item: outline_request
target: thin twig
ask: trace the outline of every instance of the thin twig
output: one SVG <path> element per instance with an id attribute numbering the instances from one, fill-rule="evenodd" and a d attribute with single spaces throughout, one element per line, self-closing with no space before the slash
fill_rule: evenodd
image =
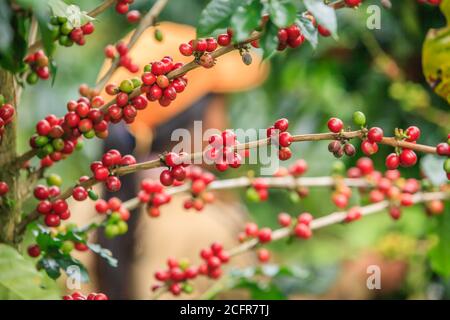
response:
<path id="1" fill-rule="evenodd" d="M 348 211 L 340 211 L 338 212 L 334 212 L 325 216 L 315 219 L 310 223 L 310 227 L 313 231 L 328 226 L 344 222 L 346 218 Z M 415 204 L 435 200 L 445 200 L 450 198 L 450 193 L 442 192 L 431 192 L 427 193 L 418 193 L 413 196 L 413 203 Z M 254 249 L 260 244 L 258 239 L 254 238 L 228 250 L 227 251 L 230 257 L 234 257 Z M 362 216 L 366 216 L 382 212 L 389 207 L 390 203 L 389 201 L 382 201 L 380 202 L 361 207 L 360 210 Z M 277 229 L 272 232 L 271 241 L 277 241 L 289 237 L 293 235 L 292 227 L 286 227 Z M 163 293 L 167 292 L 167 287 L 163 286 L 155 291 L 151 299 L 158 299 Z"/>

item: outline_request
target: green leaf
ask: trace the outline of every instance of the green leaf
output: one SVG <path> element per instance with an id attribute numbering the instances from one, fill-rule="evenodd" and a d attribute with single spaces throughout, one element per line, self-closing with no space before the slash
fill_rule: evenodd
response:
<path id="1" fill-rule="evenodd" d="M 269 3 L 269 14 L 270 18 L 274 24 L 280 28 L 286 27 L 290 25 L 295 21 L 296 15 L 296 6 L 289 1 L 283 0 L 271 0 Z"/>
<path id="2" fill-rule="evenodd" d="M 275 53 L 278 46 L 278 29 L 276 25 L 269 21 L 266 25 L 266 27 L 261 39 L 260 44 L 264 52 L 263 57 L 264 59 L 269 58 Z"/>
<path id="3" fill-rule="evenodd" d="M 41 232 L 37 235 L 36 240 L 37 244 L 38 244 L 42 251 L 46 251 L 50 249 L 51 248 L 60 248 L 63 242 L 59 239 L 51 236 L 51 235 L 48 231 L 46 232 Z"/>
<path id="4" fill-rule="evenodd" d="M 0 48 L 0 66 L 9 71 L 16 73 L 23 71 L 25 67 L 23 60 L 27 51 L 27 29 L 28 18 L 17 15 L 12 15 L 10 19 L 4 19 L 3 17 L 8 15 L 7 10 L 0 15 L 0 42 L 2 45 Z M 5 4 L 2 2 L 5 0 L 0 0 L 0 11 L 3 11 Z"/>
<path id="5" fill-rule="evenodd" d="M 432 269 L 436 272 L 442 276 L 446 277 L 450 277 L 450 231 L 450 206 L 447 205 L 444 213 L 436 218 L 438 225 L 436 229 L 437 234 L 439 238 L 438 243 L 430 250 L 429 255 Z"/>
<path id="6" fill-rule="evenodd" d="M 325 4 L 320 0 L 304 0 L 304 3 L 309 12 L 314 16 L 318 23 L 327 28 L 332 33 L 333 37 L 337 37 L 337 22 L 335 10 L 329 6 Z"/>
<path id="7" fill-rule="evenodd" d="M 234 32 L 234 41 L 238 42 L 242 41 L 248 38 L 251 32 L 257 28 L 261 20 L 262 11 L 263 7 L 259 0 L 252 0 L 249 4 L 242 6 L 238 7 L 237 11 L 233 15 L 231 19 L 231 26 Z"/>
<path id="8" fill-rule="evenodd" d="M 110 250 L 103 248 L 99 245 L 97 244 L 87 243 L 88 247 L 95 253 L 96 253 L 101 257 L 105 259 L 109 265 L 113 267 L 117 267 L 118 263 L 118 260 L 112 256 L 112 254 Z"/>
<path id="9" fill-rule="evenodd" d="M 60 268 L 64 270 L 67 274 L 67 270 L 71 267 L 75 266 L 79 268 L 81 277 L 80 280 L 85 283 L 89 282 L 89 276 L 87 270 L 83 264 L 78 260 L 69 255 L 61 255 L 56 258 L 56 261 Z"/>
<path id="10" fill-rule="evenodd" d="M 61 276 L 60 267 L 60 266 L 56 259 L 47 256 L 38 261 L 38 265 L 44 269 L 49 277 L 56 280 L 57 279 Z"/>
<path id="11" fill-rule="evenodd" d="M 42 273 L 37 271 L 32 261 L 26 259 L 18 252 L 14 248 L 0 243 L 0 300 L 17 299 L 31 300 L 32 299 L 60 299 L 59 287 L 53 281 L 49 281 L 47 277 Z"/>
<path id="12" fill-rule="evenodd" d="M 207 36 L 212 34 L 214 30 L 222 28 L 227 28 L 229 25 L 230 19 L 232 15 L 236 10 L 238 6 L 243 2 L 239 0 L 212 0 L 205 8 L 201 13 L 197 27 L 197 36 L 202 37 Z"/>
<path id="13" fill-rule="evenodd" d="M 296 21 L 296 23 L 299 27 L 302 33 L 312 46 L 314 48 L 316 48 L 318 43 L 318 33 L 317 29 L 313 24 L 311 20 L 301 15 L 300 15 Z"/>

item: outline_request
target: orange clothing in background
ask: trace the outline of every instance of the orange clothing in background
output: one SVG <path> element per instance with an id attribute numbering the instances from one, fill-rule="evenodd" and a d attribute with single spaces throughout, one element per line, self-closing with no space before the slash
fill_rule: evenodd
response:
<path id="1" fill-rule="evenodd" d="M 249 67 L 243 63 L 237 50 L 217 58 L 217 63 L 212 69 L 198 68 L 188 73 L 188 84 L 185 90 L 167 107 L 161 107 L 158 102 L 150 102 L 147 108 L 138 112 L 135 122 L 130 125 L 131 132 L 139 139 L 139 135 L 149 134 L 150 130 L 161 124 L 166 122 L 190 106 L 208 93 L 228 93 L 247 90 L 260 84 L 264 81 L 268 73 L 268 65 L 261 62 L 261 57 L 253 53 L 253 62 Z M 155 27 L 148 28 L 141 36 L 129 54 L 133 62 L 139 66 L 141 71 L 147 63 L 160 60 L 165 56 L 171 56 L 175 62 L 189 63 L 194 57 L 184 57 L 178 50 L 180 43 L 186 43 L 195 38 L 195 28 L 190 26 L 165 22 L 156 27 L 163 32 L 163 41 L 159 42 L 154 38 Z M 121 66 L 113 75 L 109 82 L 119 84 L 121 80 L 132 78 L 141 73 L 133 74 Z M 100 73 L 99 78 L 103 75 L 109 67 L 112 62 L 108 59 L 104 64 Z M 112 98 L 103 91 L 102 96 L 108 101 Z M 128 34 L 123 40 L 127 42 L 132 34 Z"/>

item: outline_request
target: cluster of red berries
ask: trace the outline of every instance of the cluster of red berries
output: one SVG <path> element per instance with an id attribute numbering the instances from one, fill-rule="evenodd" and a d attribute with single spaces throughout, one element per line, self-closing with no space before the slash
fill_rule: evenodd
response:
<path id="1" fill-rule="evenodd" d="M 265 178 L 256 178 L 251 182 L 251 186 L 247 189 L 246 196 L 248 201 L 254 202 L 265 201 L 268 199 L 269 195 L 269 186 Z"/>
<path id="2" fill-rule="evenodd" d="M 102 293 L 91 293 L 86 296 L 84 295 L 80 292 L 76 291 L 76 292 L 71 293 L 73 294 L 63 296 L 63 300 L 109 300 L 109 299 L 106 294 Z"/>
<path id="3" fill-rule="evenodd" d="M 278 30 L 278 45 L 277 50 L 282 51 L 288 47 L 292 48 L 296 48 L 300 46 L 304 42 L 305 38 L 300 29 L 298 25 L 294 23 L 294 24 L 285 28 L 282 28 Z"/>
<path id="4" fill-rule="evenodd" d="M 183 292 L 187 293 L 191 293 L 193 290 L 192 286 L 187 281 L 196 278 L 199 274 L 198 268 L 194 266 L 190 266 L 189 261 L 179 261 L 173 258 L 169 258 L 167 262 L 168 269 L 164 270 L 158 271 L 154 274 L 155 279 L 161 282 L 168 287 L 169 290 L 173 295 L 178 296 Z M 162 284 L 157 285 L 153 286 L 153 290 L 160 288 Z"/>
<path id="5" fill-rule="evenodd" d="M 188 41 L 190 43 L 184 43 L 179 46 L 179 50 L 182 55 L 187 56 L 191 56 L 193 55 L 197 57 L 201 57 L 205 53 L 210 53 L 215 51 L 219 45 L 219 41 L 222 46 L 226 46 L 230 44 L 231 40 L 231 36 L 228 34 L 222 34 L 218 36 L 217 40 L 212 37 L 204 39 L 202 38 Z"/>
<path id="6" fill-rule="evenodd" d="M 191 180 L 191 197 L 184 201 L 184 209 L 190 209 L 192 208 L 198 211 L 203 210 L 205 203 L 212 203 L 214 200 L 214 194 L 207 191 L 207 187 L 210 183 L 214 181 L 215 177 L 212 173 L 203 170 L 197 166 L 189 166 L 186 170 L 186 179 Z"/>
<path id="7" fill-rule="evenodd" d="M 59 187 L 55 186 L 48 187 L 43 185 L 37 185 L 34 189 L 34 197 L 39 200 L 40 200 L 36 208 L 37 212 L 45 216 L 44 221 L 47 226 L 52 227 L 56 227 L 60 225 L 61 220 L 65 220 L 69 219 L 71 214 L 67 202 L 63 199 L 59 199 L 52 201 L 52 198 L 58 197 L 60 195 L 60 191 Z"/>
<path id="8" fill-rule="evenodd" d="M 232 131 L 227 129 L 220 134 L 215 134 L 211 135 L 208 141 L 209 145 L 205 152 L 205 156 L 208 161 L 214 162 L 215 166 L 218 171 L 222 172 L 226 171 L 229 167 L 234 168 L 238 168 L 242 163 L 242 155 L 234 149 L 237 143 L 237 139 L 236 134 Z M 246 152 L 243 152 L 244 156 L 246 156 Z"/>
<path id="9" fill-rule="evenodd" d="M 267 137 L 270 138 L 271 143 L 276 145 L 279 147 L 278 154 L 279 159 L 283 161 L 292 157 L 292 153 L 289 147 L 293 141 L 292 135 L 287 131 L 289 124 L 288 120 L 284 118 L 277 120 L 272 127 L 267 128 Z"/>
<path id="10" fill-rule="evenodd" d="M 35 84 L 39 78 L 43 80 L 47 80 L 50 75 L 49 66 L 48 68 L 49 60 L 43 50 L 39 50 L 34 53 L 27 55 L 24 60 L 30 70 L 26 78 L 27 84 Z"/>
<path id="11" fill-rule="evenodd" d="M 158 101 L 161 106 L 166 107 L 174 100 L 176 99 L 178 93 L 180 93 L 184 91 L 188 83 L 186 75 L 181 75 L 170 80 L 167 74 L 174 70 L 181 68 L 184 64 L 180 63 L 174 63 L 172 57 L 166 56 L 160 61 L 156 61 L 149 64 L 144 67 L 144 72 L 141 77 L 143 84 L 141 87 L 141 92 L 146 94 L 147 99 L 151 101 Z"/>
<path id="12" fill-rule="evenodd" d="M 368 130 L 367 134 L 367 138 L 362 141 L 361 145 L 361 149 L 364 154 L 368 156 L 375 154 L 378 150 L 378 143 L 382 141 L 384 134 L 382 129 L 378 127 L 373 127 Z"/>
<path id="13" fill-rule="evenodd" d="M 132 155 L 128 155 L 122 156 L 120 152 L 115 149 L 111 149 L 103 155 L 101 161 L 96 161 L 91 164 L 90 168 L 93 174 L 94 180 L 104 182 L 106 187 L 108 191 L 113 192 L 119 191 L 121 187 L 121 183 L 120 179 L 112 174 L 112 170 L 118 167 L 132 165 L 136 163 L 136 159 Z"/>
<path id="14" fill-rule="evenodd" d="M 141 190 L 139 191 L 138 196 L 140 202 L 146 204 L 147 213 L 151 217 L 159 217 L 160 213 L 159 206 L 169 203 L 171 199 L 170 195 L 164 192 L 164 188 L 159 182 L 149 179 L 147 179 L 142 181 L 140 186 Z"/>
<path id="15" fill-rule="evenodd" d="M 133 98 L 129 98 L 132 92 L 140 87 L 142 83 L 138 78 L 133 78 L 131 79 L 123 80 L 118 87 L 113 84 L 107 85 L 106 92 L 111 95 L 116 95 L 116 99 L 115 103 L 109 106 L 107 110 L 106 117 L 111 123 L 117 123 L 123 120 L 128 124 L 132 123 L 137 115 L 138 110 L 142 110 L 146 108 L 148 104 L 147 100 L 144 95 L 139 95 Z"/>
<path id="16" fill-rule="evenodd" d="M 254 238 L 258 238 L 259 242 L 262 243 L 267 243 L 271 241 L 272 239 L 272 230 L 269 228 L 265 228 L 259 229 L 258 225 L 252 222 L 245 224 L 245 227 L 244 232 L 242 232 L 238 234 L 238 238 L 239 242 L 243 242 L 249 239 Z"/>
<path id="17" fill-rule="evenodd" d="M 54 41 L 58 40 L 59 44 L 68 47 L 72 46 L 75 43 L 81 46 L 86 43 L 85 36 L 93 33 L 95 28 L 93 22 L 88 22 L 83 25 L 79 27 L 74 27 L 72 23 L 68 21 L 67 17 L 59 16 L 53 16 L 50 21 L 50 28 Z"/>
<path id="18" fill-rule="evenodd" d="M 437 154 L 441 156 L 447 157 L 447 158 L 444 162 L 443 168 L 446 174 L 448 180 L 450 180 L 450 134 L 448 134 L 447 138 L 447 142 L 443 142 L 438 144 L 436 147 Z"/>
<path id="19" fill-rule="evenodd" d="M 113 238 L 117 236 L 125 234 L 128 230 L 128 226 L 127 222 L 130 218 L 130 214 L 129 210 L 125 207 L 120 199 L 116 197 L 111 197 L 108 201 L 101 199 L 97 201 L 95 205 L 95 209 L 99 214 L 104 215 L 108 215 L 105 226 L 104 233 L 107 238 Z"/>
<path id="20" fill-rule="evenodd" d="M 104 53 L 107 58 L 114 59 L 116 58 L 118 53 L 119 59 L 119 65 L 125 68 L 132 73 L 137 73 L 139 70 L 139 66 L 133 62 L 129 54 L 129 50 L 127 46 L 124 42 L 121 41 L 116 44 L 116 46 L 112 45 L 107 45 L 104 50 Z"/>
<path id="21" fill-rule="evenodd" d="M 9 191 L 9 187 L 7 183 L 3 181 L 0 181 L 0 197 L 2 197 L 8 193 Z"/>
<path id="22" fill-rule="evenodd" d="M 37 150 L 37 156 L 42 160 L 40 165 L 47 167 L 60 160 L 74 151 L 81 133 L 78 129 L 74 130 L 67 125 L 64 118 L 59 118 L 54 115 L 49 115 L 44 119 L 39 121 L 36 126 L 36 134 L 31 137 L 29 143 L 32 148 Z"/>
<path id="23" fill-rule="evenodd" d="M 223 272 L 221 266 L 229 261 L 230 257 L 228 253 L 223 248 L 222 244 L 215 242 L 209 248 L 201 250 L 200 257 L 205 261 L 198 267 L 190 266 L 188 261 L 178 261 L 172 258 L 167 260 L 168 270 L 157 271 L 155 274 L 155 279 L 165 284 L 171 293 L 178 296 L 181 292 L 189 293 L 193 290 L 188 281 L 194 279 L 200 275 L 206 276 L 212 279 L 219 279 Z M 153 288 L 156 289 L 162 285 L 158 285 Z"/>
<path id="24" fill-rule="evenodd" d="M 183 152 L 179 154 L 172 152 L 170 152 L 165 154 L 162 158 L 162 162 L 169 168 L 164 170 L 160 173 L 160 181 L 162 185 L 167 186 L 178 185 L 183 182 L 186 177 L 186 167 L 189 165 L 187 160 L 183 161 L 183 158 L 187 157 L 187 153 Z"/>
<path id="25" fill-rule="evenodd" d="M 15 112 L 15 111 L 14 107 L 10 104 L 5 102 L 3 95 L 0 95 L 0 143 L 1 143 L 5 129 L 5 126 L 10 123 L 13 119 Z"/>
<path id="26" fill-rule="evenodd" d="M 403 148 L 401 151 L 389 154 L 386 158 L 385 163 L 387 168 L 391 170 L 396 169 L 400 166 L 405 167 L 409 167 L 414 166 L 417 162 L 417 156 L 415 152 L 411 149 Z M 415 143 L 419 138 L 421 133 L 419 128 L 415 126 L 409 126 L 403 133 L 401 130 L 397 130 L 399 135 L 407 142 Z"/>

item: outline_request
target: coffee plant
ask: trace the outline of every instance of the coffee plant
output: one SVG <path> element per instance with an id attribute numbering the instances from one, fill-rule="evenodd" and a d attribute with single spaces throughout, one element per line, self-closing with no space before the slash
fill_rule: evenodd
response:
<path id="1" fill-rule="evenodd" d="M 132 124 L 141 110 L 149 108 L 170 108 L 172 102 L 189 90 L 190 71 L 204 67 L 212 73 L 221 56 L 238 50 L 244 65 L 252 64 L 252 55 L 262 53 L 263 59 L 269 59 L 283 51 L 300 50 L 306 45 L 319 46 L 319 37 L 338 37 L 337 9 L 353 14 L 367 3 L 380 3 L 368 0 L 304 1 L 258 0 L 237 1 L 211 0 L 201 13 L 197 28 L 197 37 L 179 44 L 179 53 L 193 60 L 184 64 L 167 55 L 140 68 L 132 59 L 130 51 L 147 28 L 157 26 L 157 18 L 170 0 L 157 0 L 147 13 L 133 9 L 133 0 L 105 0 L 90 12 L 57 0 L 42 1 L 1 0 L 0 9 L 6 18 L 0 27 L 9 33 L 0 43 L 0 240 L 0 298 L 56 298 L 45 289 L 53 285 L 37 283 L 36 278 L 44 281 L 43 273 L 55 280 L 75 266 L 81 271 L 83 281 L 89 281 L 87 270 L 72 253 L 93 251 L 114 267 L 118 263 L 109 250 L 89 241 L 91 233 L 101 232 L 108 238 L 120 237 L 128 231 L 128 222 L 132 209 L 141 208 L 153 219 L 160 217 L 162 208 L 178 193 L 188 194 L 182 208 L 200 213 L 206 206 L 214 206 L 216 190 L 237 189 L 244 193 L 249 202 L 265 204 L 274 189 L 282 190 L 296 201 L 309 197 L 311 187 L 332 189 L 331 200 L 337 210 L 320 218 L 312 212 L 273 212 L 280 228 L 274 229 L 248 221 L 237 236 L 239 245 L 228 249 L 218 242 L 206 244 L 199 254 L 199 264 L 180 258 L 168 257 L 167 264 L 147 279 L 153 299 L 166 292 L 176 296 L 195 291 L 194 278 L 220 279 L 236 256 L 254 249 L 260 263 L 271 262 L 271 253 L 265 245 L 284 239 L 301 242 L 314 240 L 314 235 L 320 229 L 337 223 L 350 224 L 374 214 L 387 214 L 394 220 L 403 219 L 404 208 L 418 205 L 431 220 L 443 215 L 450 196 L 450 133 L 429 145 L 418 126 L 397 127 L 393 132 L 371 124 L 371 118 L 355 108 L 352 119 L 333 117 L 321 120 L 328 128 L 328 132 L 299 134 L 286 117 L 267 125 L 266 135 L 257 141 L 240 142 L 234 131 L 229 129 L 209 137 L 208 144 L 202 152 L 192 153 L 167 151 L 154 160 L 138 162 L 134 156 L 112 149 L 90 164 L 90 176 L 83 176 L 63 190 L 61 178 L 52 172 L 52 167 L 83 147 L 83 139 L 107 139 L 111 126 L 121 123 Z M 18 131 L 21 125 L 17 120 L 21 91 L 41 80 L 55 79 L 56 69 L 55 52 L 61 50 L 70 55 L 68 47 L 89 45 L 89 37 L 102 22 L 98 16 L 110 9 L 125 17 L 117 16 L 136 26 L 129 40 L 106 45 L 103 53 L 111 65 L 95 86 L 80 85 L 79 92 L 58 114 L 36 119 L 28 150 L 18 154 Z M 232 171 L 245 165 L 252 152 L 267 146 L 274 147 L 279 161 L 292 160 L 288 166 L 279 168 L 272 176 L 257 176 L 250 170 L 233 178 L 221 179 L 214 172 Z M 293 145 L 306 141 L 322 144 L 330 153 L 331 175 L 305 176 L 310 165 L 291 149 Z M 108 192 L 118 192 L 122 186 L 121 177 L 135 172 L 163 167 L 158 180 L 144 179 L 135 198 L 122 200 L 116 197 L 105 200 L 94 190 L 93 186 L 101 183 Z M 442 164 L 433 173 L 448 178 L 437 183 L 426 172 L 414 178 L 404 176 L 402 168 L 417 166 L 425 154 L 435 155 Z M 447 64 L 436 72 L 429 68 L 427 52 L 424 68 L 425 78 L 438 95 L 450 101 Z M 92 222 L 82 226 L 71 223 L 72 210 L 69 199 L 90 202 L 98 215 Z M 63 300 L 108 300 L 104 293 L 83 293 L 76 291 L 64 296 Z M 419 0 L 422 6 L 439 6 L 446 17 L 450 19 L 450 0 Z M 122 67 L 136 75 L 117 83 L 110 83 L 111 75 Z M 376 168 L 371 157 L 382 148 L 389 150 L 384 167 Z M 356 166 L 346 169 L 342 162 L 331 163 L 332 158 L 357 157 Z M 449 246 L 441 241 L 437 249 L 448 266 Z M 200 159 L 209 160 L 209 170 L 191 164 Z M 362 200 L 356 206 L 351 199 L 356 193 Z M 155 39 L 161 41 L 164 35 L 156 28 Z M 26 201 L 33 203 L 33 210 L 25 212 Z M 380 1 L 386 8 L 398 4 Z M 110 99 L 99 94 L 103 88 Z M 27 254 L 33 260 L 23 258 L 22 253 Z M 380 111 L 387 112 L 380 101 Z"/>

